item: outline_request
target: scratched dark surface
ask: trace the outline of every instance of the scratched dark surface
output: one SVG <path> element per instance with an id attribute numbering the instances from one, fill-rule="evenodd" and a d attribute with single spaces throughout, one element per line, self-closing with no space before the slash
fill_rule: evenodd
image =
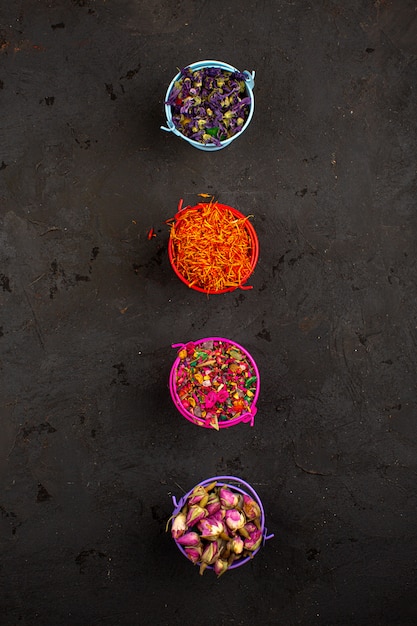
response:
<path id="1" fill-rule="evenodd" d="M 341 0 L 247 2 L 143 0 L 1 0 L 0 57 L 1 154 L 0 305 L 1 413 L 0 462 L 0 623 L 5 626 L 267 625 L 414 626 L 417 622 L 417 462 L 416 155 L 417 15 L 414 2 Z M 164 528 L 173 508 L 171 496 L 179 497 L 201 480 L 225 472 L 243 478 L 256 488 L 265 507 L 268 532 L 274 533 L 251 563 L 216 579 L 211 571 L 202 575 L 179 552 Z M 180 198 L 191 204 L 205 192 L 249 215 L 260 239 L 260 259 L 250 282 L 253 289 L 208 298 L 187 288 L 175 277 L 167 258 L 168 225 Z M 244 424 L 218 433 L 194 427 L 176 412 L 167 389 L 168 375 L 175 353 L 170 344 L 212 335 L 228 336 L 246 347 L 258 362 L 262 384 L 254 428 Z M 228 148 L 210 155 L 161 130 L 165 92 L 178 67 L 212 57 L 255 72 L 255 114 L 247 131 Z M 146 239 L 151 226 L 158 236 Z"/>

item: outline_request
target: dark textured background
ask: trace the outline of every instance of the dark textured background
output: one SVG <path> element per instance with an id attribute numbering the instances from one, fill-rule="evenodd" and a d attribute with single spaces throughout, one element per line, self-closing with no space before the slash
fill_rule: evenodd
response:
<path id="1" fill-rule="evenodd" d="M 0 622 L 6 626 L 267 625 L 383 625 L 414 626 L 417 622 L 416 256 L 416 155 L 417 15 L 414 1 L 344 0 L 236 2 L 181 0 L 1 0 L 0 287 L 1 428 L 0 447 Z M 251 563 L 218 579 L 209 571 L 203 577 L 183 558 L 164 529 L 173 501 L 201 480 L 223 472 L 242 477 L 257 489 L 265 506 L 268 531 L 275 533 Z M 208 298 L 185 287 L 175 276 L 167 261 L 168 220 L 175 212 L 179 197 L 192 204 L 203 191 L 249 215 L 260 239 L 261 257 L 250 282 L 254 289 Z M 261 371 L 262 388 L 254 428 L 244 425 L 217 433 L 192 426 L 175 411 L 166 384 L 175 353 L 170 344 L 211 335 L 230 337 L 251 351 Z M 164 94 L 178 67 L 210 57 L 255 72 L 255 114 L 248 130 L 223 152 L 204 153 L 162 130 Z M 152 225 L 158 236 L 149 241 L 146 235 Z"/>

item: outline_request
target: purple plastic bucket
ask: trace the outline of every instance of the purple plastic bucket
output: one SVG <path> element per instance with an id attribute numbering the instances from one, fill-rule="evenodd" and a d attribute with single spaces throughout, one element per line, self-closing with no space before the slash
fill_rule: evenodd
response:
<path id="1" fill-rule="evenodd" d="M 253 498 L 259 506 L 261 514 L 261 519 L 262 543 L 257 549 L 253 551 L 252 555 L 235 561 L 230 565 L 228 569 L 235 569 L 251 561 L 266 541 L 274 537 L 274 534 L 268 534 L 265 525 L 265 514 L 261 499 L 252 486 L 240 478 L 226 475 L 227 476 L 216 476 L 202 481 L 177 501 L 174 495 L 172 499 L 174 506 L 174 510 L 171 516 L 175 517 L 182 509 L 196 486 L 201 485 L 204 487 L 215 481 L 216 481 L 218 486 L 224 486 L 229 487 L 234 491 L 243 495 L 247 495 Z M 189 560 L 184 548 L 174 539 L 178 548 L 185 557 Z M 208 566 L 207 569 L 213 569 L 213 566 Z"/>
<path id="2" fill-rule="evenodd" d="M 260 388 L 260 377 L 258 368 L 253 358 L 246 349 L 236 342 L 226 338 L 220 337 L 208 337 L 191 342 L 197 346 L 209 341 L 220 341 L 234 346 L 243 353 L 249 362 L 254 374 L 257 378 L 256 389 L 251 403 L 249 412 L 241 413 L 238 417 L 225 421 L 218 421 L 219 428 L 225 428 L 236 425 L 242 422 L 247 423 L 253 426 L 255 416 L 257 412 L 256 403 L 259 396 Z M 187 420 L 196 425 L 207 428 L 214 428 L 206 419 L 195 416 L 184 407 L 177 392 L 176 380 L 178 367 L 181 361 L 178 356 L 172 366 L 169 378 L 169 386 L 172 399 L 177 409 Z M 181 343 L 172 345 L 173 348 L 184 348 L 188 344 Z"/>

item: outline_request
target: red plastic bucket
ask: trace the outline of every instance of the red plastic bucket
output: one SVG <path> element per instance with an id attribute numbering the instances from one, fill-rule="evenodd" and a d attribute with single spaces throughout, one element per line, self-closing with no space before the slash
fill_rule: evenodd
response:
<path id="1" fill-rule="evenodd" d="M 259 507 L 258 528 L 258 535 L 262 536 L 257 548 L 249 552 L 246 556 L 244 550 L 240 557 L 236 559 L 229 565 L 228 569 L 235 569 L 251 561 L 268 539 L 273 538 L 273 534 L 268 534 L 265 525 L 265 514 L 261 499 L 252 486 L 240 478 L 226 475 L 227 476 L 217 476 L 204 480 L 187 493 L 177 501 L 174 495 L 172 499 L 174 506 L 174 510 L 171 519 L 171 531 L 175 542 L 179 550 L 186 558 L 190 560 L 185 547 L 179 543 L 175 537 L 176 531 L 175 517 L 179 514 L 186 508 L 195 489 L 200 486 L 204 487 L 208 487 L 214 483 L 216 483 L 213 489 L 224 487 L 236 494 L 248 497 L 254 500 Z M 199 533 L 198 525 L 192 525 L 191 521 L 190 526 L 186 526 L 183 531 L 178 532 L 181 536 L 185 533 L 190 531 Z M 227 529 L 231 537 L 239 535 L 239 531 L 231 531 Z M 207 569 L 213 569 L 213 564 L 208 564 Z M 196 565 L 201 563 L 198 561 L 191 559 Z"/>
<path id="2" fill-rule="evenodd" d="M 184 276 L 178 268 L 175 260 L 176 254 L 172 234 L 169 239 L 168 246 L 168 254 L 170 263 L 175 273 L 180 280 L 189 287 L 197 291 L 208 294 L 220 294 L 233 291 L 238 288 L 243 289 L 250 289 L 253 287 L 244 285 L 253 272 L 257 263 L 259 255 L 259 241 L 255 230 L 249 219 L 236 209 L 227 205 L 216 203 L 216 207 L 222 211 L 229 211 L 235 218 L 245 220 L 244 224 L 250 241 L 250 269 L 242 276 L 239 285 L 228 287 L 216 290 L 193 284 Z M 200 203 L 194 206 L 188 206 L 180 209 L 174 219 L 173 229 L 178 222 L 178 219 L 182 211 L 197 211 L 203 207 L 209 205 L 209 203 Z M 182 201 L 180 201 L 180 206 L 182 205 Z"/>
<path id="3" fill-rule="evenodd" d="M 229 339 L 221 337 L 209 337 L 185 344 L 173 344 L 172 348 L 180 348 L 179 353 L 193 349 L 197 355 L 204 355 L 208 345 L 211 350 L 220 352 L 215 358 L 220 360 L 215 370 L 206 369 L 209 383 L 203 390 L 204 381 L 196 378 L 196 372 L 201 373 L 204 369 L 204 360 L 193 366 L 193 361 L 191 356 L 182 359 L 178 355 L 172 366 L 169 378 L 169 386 L 172 399 L 177 409 L 187 420 L 196 425 L 208 428 L 220 429 L 236 425 L 242 422 L 253 426 L 255 416 L 257 411 L 256 404 L 260 391 L 260 374 L 255 361 L 248 351 L 239 344 Z M 241 360 L 246 366 L 238 379 L 240 390 L 246 389 L 245 383 L 252 382 L 253 394 L 250 398 L 242 398 L 242 411 L 237 417 L 228 419 L 227 415 L 231 410 L 229 406 L 235 393 L 241 396 L 241 391 L 233 391 L 237 379 L 230 381 L 227 368 L 222 376 L 214 380 L 222 366 L 230 368 L 234 358 L 221 353 L 231 350 L 233 356 L 233 346 L 245 359 L 236 360 L 237 365 Z M 191 397 L 200 411 L 205 410 L 207 405 L 201 406 L 202 402 L 207 400 L 207 394 L 215 388 L 219 389 L 220 384 L 228 393 L 223 394 L 226 398 L 221 401 L 218 395 L 210 398 L 212 413 L 201 417 L 195 414 L 196 409 L 187 405 Z M 184 393 L 180 395 L 181 389 L 185 389 Z"/>

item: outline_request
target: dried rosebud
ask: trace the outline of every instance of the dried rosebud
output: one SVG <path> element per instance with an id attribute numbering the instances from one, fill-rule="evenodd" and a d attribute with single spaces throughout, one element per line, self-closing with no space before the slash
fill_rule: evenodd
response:
<path id="1" fill-rule="evenodd" d="M 250 534 L 246 528 L 246 525 L 239 529 L 238 528 L 238 533 L 245 538 L 249 538 L 250 536 Z"/>
<path id="2" fill-rule="evenodd" d="M 244 543 L 243 539 L 239 536 L 234 536 L 228 543 L 227 545 L 230 551 L 238 555 L 242 553 L 244 547 Z"/>
<path id="3" fill-rule="evenodd" d="M 224 559 L 224 554 L 227 550 L 227 545 L 230 538 L 224 539 L 220 536 L 217 540 L 218 547 L 219 551 L 219 555 L 221 554 Z"/>
<path id="4" fill-rule="evenodd" d="M 216 486 L 217 482 L 218 481 L 213 481 L 204 487 L 207 493 L 210 495 L 211 492 L 214 493 L 213 491 Z"/>
<path id="5" fill-rule="evenodd" d="M 244 493 L 243 498 L 243 510 L 245 514 L 248 521 L 252 521 L 261 516 L 261 511 L 258 503 L 252 498 Z"/>
<path id="6" fill-rule="evenodd" d="M 199 506 L 202 508 L 206 508 L 207 503 L 209 496 L 206 492 L 206 494 L 201 500 L 199 503 Z"/>
<path id="7" fill-rule="evenodd" d="M 203 551 L 201 556 L 200 575 L 202 575 L 207 566 L 213 564 L 220 554 L 219 553 L 219 545 L 217 541 L 212 541 L 207 544 Z"/>
<path id="8" fill-rule="evenodd" d="M 225 487 L 221 487 L 219 491 L 219 495 L 222 508 L 229 509 L 238 508 L 241 506 L 242 496 L 239 494 L 233 492 Z"/>
<path id="9" fill-rule="evenodd" d="M 191 531 L 189 531 L 184 534 L 176 539 L 177 543 L 183 546 L 190 547 L 194 547 L 199 545 L 200 543 L 200 537 L 198 533 Z"/>
<path id="10" fill-rule="evenodd" d="M 195 564 L 201 560 L 202 550 L 201 544 L 200 546 L 188 547 L 184 547 L 184 551 L 189 559 Z"/>
<path id="11" fill-rule="evenodd" d="M 201 537 L 210 541 L 217 539 L 221 533 L 225 532 L 225 527 L 223 521 L 219 520 L 212 516 L 212 517 L 203 518 L 198 524 L 198 529 L 201 534 Z"/>
<path id="12" fill-rule="evenodd" d="M 181 512 L 175 516 L 172 525 L 171 532 L 173 539 L 177 539 L 183 535 L 187 531 L 186 517 L 185 513 Z"/>
<path id="13" fill-rule="evenodd" d="M 244 542 L 244 549 L 248 550 L 252 552 L 256 550 L 260 547 L 262 540 L 262 532 L 261 530 L 256 528 L 251 534 L 250 532 L 250 537 L 245 539 Z"/>
<path id="14" fill-rule="evenodd" d="M 220 510 L 221 506 L 220 500 L 218 495 L 214 492 L 213 492 L 209 494 L 208 500 L 206 504 L 206 509 L 209 515 L 212 515 L 216 513 Z"/>
<path id="15" fill-rule="evenodd" d="M 258 529 L 259 529 L 257 525 L 253 522 L 247 522 L 244 527 L 248 533 L 248 534 L 252 534 L 254 532 Z"/>
<path id="16" fill-rule="evenodd" d="M 219 521 L 220 521 L 224 520 L 226 512 L 225 510 L 221 508 L 210 516 Z"/>
<path id="17" fill-rule="evenodd" d="M 187 503 L 191 506 L 200 503 L 202 499 L 206 497 L 207 495 L 206 491 L 203 486 L 199 485 L 193 489 L 193 490 L 188 498 Z"/>
<path id="18" fill-rule="evenodd" d="M 224 573 L 225 573 L 229 566 L 228 561 L 219 558 L 214 562 L 213 567 L 215 573 L 216 573 L 217 577 L 219 577 Z"/>
<path id="19" fill-rule="evenodd" d="M 194 505 L 188 508 L 188 512 L 186 517 L 186 521 L 187 527 L 191 527 L 195 525 L 202 519 L 207 516 L 207 511 L 198 505 Z"/>
<path id="20" fill-rule="evenodd" d="M 258 525 L 254 522 L 247 522 L 243 527 L 238 530 L 239 534 L 245 539 L 249 539 L 252 534 L 256 531 L 260 530 L 260 525 Z"/>
<path id="21" fill-rule="evenodd" d="M 241 528 L 245 525 L 245 518 L 244 514 L 236 509 L 231 509 L 226 511 L 225 518 L 225 522 L 228 528 L 233 531 L 236 531 Z"/>

